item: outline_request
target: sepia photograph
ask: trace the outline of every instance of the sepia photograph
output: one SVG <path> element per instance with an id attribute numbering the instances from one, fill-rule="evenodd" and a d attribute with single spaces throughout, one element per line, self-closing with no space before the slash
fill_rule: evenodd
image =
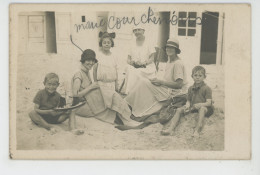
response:
<path id="1" fill-rule="evenodd" d="M 178 159 L 250 159 L 251 85 L 250 74 L 251 70 L 250 21 L 251 6 L 246 4 L 107 4 L 10 4 L 10 73 L 10 157 L 14 159 Z M 243 11 L 243 16 L 238 16 L 238 11 Z M 245 73 L 238 76 L 239 70 Z"/>

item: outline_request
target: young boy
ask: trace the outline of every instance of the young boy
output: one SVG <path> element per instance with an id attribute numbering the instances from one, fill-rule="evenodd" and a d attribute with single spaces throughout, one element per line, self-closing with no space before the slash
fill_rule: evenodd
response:
<path id="1" fill-rule="evenodd" d="M 193 113 L 194 112 L 198 112 L 199 114 L 199 119 L 197 124 L 195 128 L 193 136 L 195 137 L 199 137 L 199 134 L 202 128 L 203 122 L 205 116 L 208 117 L 212 115 L 213 114 L 212 99 L 212 92 L 211 88 L 204 83 L 204 81 L 206 77 L 206 70 L 201 66 L 197 66 L 193 68 L 192 73 L 192 77 L 194 81 L 194 84 L 190 87 L 189 87 L 187 100 L 186 105 L 182 107 L 177 109 L 175 114 L 173 118 L 161 132 L 162 135 L 167 135 L 171 134 L 177 125 L 180 117 L 183 114 L 189 112 Z"/>
<path id="2" fill-rule="evenodd" d="M 54 110 L 53 109 L 57 107 L 62 102 L 62 98 L 61 96 L 56 90 L 59 85 L 59 78 L 57 74 L 53 73 L 48 73 L 45 77 L 45 78 L 43 83 L 45 87 L 46 88 L 39 91 L 34 98 L 33 102 L 35 103 L 34 110 L 29 113 L 29 115 L 32 121 L 38 125 L 48 130 L 53 134 L 57 132 L 57 130 L 51 125 L 49 124 L 56 124 L 61 123 L 67 119 L 68 119 L 70 115 L 70 111 L 64 112 L 58 112 Z"/>

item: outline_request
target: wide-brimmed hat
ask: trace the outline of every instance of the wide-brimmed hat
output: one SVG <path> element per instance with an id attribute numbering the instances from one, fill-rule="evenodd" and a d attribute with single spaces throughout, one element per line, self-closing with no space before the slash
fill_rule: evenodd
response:
<path id="1" fill-rule="evenodd" d="M 179 48 L 179 41 L 178 40 L 174 38 L 170 38 L 170 40 L 169 38 L 166 44 L 166 47 L 172 47 L 176 48 L 177 52 L 175 53 L 180 54 L 181 50 Z"/>

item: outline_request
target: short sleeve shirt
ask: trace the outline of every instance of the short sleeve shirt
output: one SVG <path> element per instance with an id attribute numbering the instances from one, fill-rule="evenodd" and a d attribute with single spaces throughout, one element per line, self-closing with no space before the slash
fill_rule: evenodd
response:
<path id="1" fill-rule="evenodd" d="M 82 90 L 87 88 L 92 82 L 89 76 L 85 71 L 81 69 L 81 70 L 74 74 L 73 79 L 72 77 L 71 87 L 73 90 L 73 85 L 75 80 L 78 79 L 81 81 L 81 85 L 79 91 L 83 91 Z"/>
<path id="2" fill-rule="evenodd" d="M 164 76 L 165 80 L 169 81 L 173 81 L 173 82 L 177 80 L 178 79 L 182 79 L 185 83 L 186 81 L 186 73 L 185 68 L 183 63 L 180 59 L 178 60 L 177 60 L 173 62 L 167 62 L 165 70 L 165 74 Z"/>
<path id="3" fill-rule="evenodd" d="M 183 86 L 181 90 L 181 91 L 177 89 L 172 89 L 171 92 L 172 90 L 171 94 L 182 94 L 187 93 L 187 88 L 188 90 L 187 83 L 186 70 L 184 65 L 180 58 L 178 60 L 171 62 L 168 61 L 166 65 L 165 70 L 164 78 L 166 81 L 170 81 L 174 82 L 179 79 L 182 79 L 183 81 Z"/>
<path id="4" fill-rule="evenodd" d="M 55 92 L 52 94 L 51 94 L 44 89 L 39 91 L 38 92 L 34 98 L 33 103 L 34 101 L 34 103 L 39 105 L 39 109 L 48 110 L 48 109 L 52 109 L 58 106 L 59 104 L 61 95 L 57 92 Z"/>
<path id="5" fill-rule="evenodd" d="M 210 87 L 208 86 L 203 82 L 201 85 L 197 86 L 195 86 L 195 83 L 193 86 L 189 87 L 188 92 L 188 101 L 190 101 L 192 106 L 193 105 L 199 103 L 205 103 L 207 99 L 212 99 L 212 91 Z"/>

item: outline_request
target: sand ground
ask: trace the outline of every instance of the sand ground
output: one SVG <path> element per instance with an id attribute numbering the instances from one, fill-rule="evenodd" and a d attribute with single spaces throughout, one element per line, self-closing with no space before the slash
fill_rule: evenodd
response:
<path id="1" fill-rule="evenodd" d="M 205 120 L 203 129 L 200 138 L 195 138 L 191 137 L 195 125 L 198 118 L 196 114 L 190 114 L 182 118 L 179 125 L 172 136 L 160 136 L 162 125 L 158 124 L 151 125 L 141 130 L 118 131 L 114 126 L 97 120 L 93 118 L 85 118 L 77 117 L 78 128 L 84 129 L 85 134 L 77 136 L 68 131 L 68 121 L 55 126 L 60 131 L 52 136 L 48 131 L 33 124 L 29 118 L 28 113 L 33 107 L 33 99 L 38 90 L 44 88 L 43 81 L 45 74 L 51 72 L 56 72 L 60 77 L 60 86 L 57 90 L 64 96 L 69 96 L 70 80 L 73 74 L 78 70 L 79 64 L 79 60 L 78 56 L 72 55 L 42 54 L 32 54 L 28 55 L 19 55 L 18 60 L 17 89 L 17 113 L 16 118 L 17 126 L 16 130 L 17 138 L 17 150 L 62 150 L 66 149 L 81 150 L 96 150 L 100 149 L 111 150 L 224 150 L 224 123 L 225 119 L 224 100 L 224 68 L 221 66 L 205 66 L 208 72 L 206 83 L 212 88 L 215 110 L 213 115 Z"/>

